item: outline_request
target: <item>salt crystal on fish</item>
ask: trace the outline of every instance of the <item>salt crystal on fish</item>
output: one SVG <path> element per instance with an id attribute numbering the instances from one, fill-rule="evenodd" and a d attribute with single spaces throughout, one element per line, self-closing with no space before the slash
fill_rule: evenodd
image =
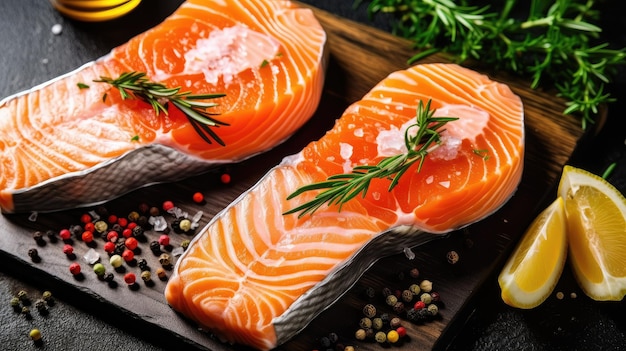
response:
<path id="1" fill-rule="evenodd" d="M 405 247 L 403 250 L 403 251 L 405 255 L 409 260 L 413 260 L 416 256 L 414 252 L 409 247 Z"/>

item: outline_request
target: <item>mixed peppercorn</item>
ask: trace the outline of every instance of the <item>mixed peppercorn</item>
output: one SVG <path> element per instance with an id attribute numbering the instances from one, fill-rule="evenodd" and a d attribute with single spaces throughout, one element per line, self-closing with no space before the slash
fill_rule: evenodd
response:
<path id="1" fill-rule="evenodd" d="M 443 306 L 440 296 L 433 288 L 433 283 L 427 279 L 420 279 L 418 268 L 413 268 L 407 273 L 411 278 L 405 287 L 401 289 L 386 287 L 379 289 L 369 286 L 363 289 L 363 295 L 366 300 L 358 317 L 353 337 L 346 337 L 344 341 L 340 342 L 336 332 L 319 338 L 320 348 L 312 351 L 351 351 L 355 349 L 358 342 L 374 342 L 383 346 L 398 345 L 408 340 L 407 336 L 409 325 L 413 326 L 432 321 L 439 317 L 439 311 Z"/>

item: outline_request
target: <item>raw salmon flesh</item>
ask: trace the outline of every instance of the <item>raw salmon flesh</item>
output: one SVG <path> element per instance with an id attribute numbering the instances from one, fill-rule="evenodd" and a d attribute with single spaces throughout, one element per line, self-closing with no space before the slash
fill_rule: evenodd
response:
<path id="1" fill-rule="evenodd" d="M 486 76 L 454 64 L 424 64 L 393 73 L 383 80 L 359 101 L 352 104 L 320 140 L 312 142 L 299 153 L 288 157 L 264 176 L 260 181 L 212 219 L 196 236 L 187 250 L 178 260 L 165 292 L 166 299 L 172 308 L 225 341 L 248 345 L 261 350 L 271 349 L 285 342 L 302 330 L 311 320 L 348 290 L 371 264 L 384 255 L 401 253 L 403 248 L 414 247 L 435 234 L 450 232 L 485 218 L 501 207 L 514 193 L 521 180 L 524 148 L 524 120 L 521 100 L 505 85 L 491 80 Z M 384 157 L 404 152 L 404 132 L 408 125 L 415 123 L 418 103 L 429 101 L 437 116 L 451 116 L 460 118 L 448 123 L 441 135 L 441 144 L 427 155 L 420 171 L 413 165 L 392 191 L 388 191 L 389 179 L 373 180 L 365 197 L 359 196 L 344 204 L 340 212 L 336 205 L 323 207 L 311 215 L 283 214 L 315 196 L 308 192 L 287 201 L 288 196 L 302 186 L 325 180 L 328 176 L 349 172 L 355 165 L 375 165 Z"/>
<path id="2" fill-rule="evenodd" d="M 65 75 L 25 92 L 0 101 L 0 207 L 3 212 L 51 211 L 104 202 L 139 187 L 154 183 L 174 181 L 204 172 L 216 165 L 240 161 L 272 148 L 289 137 L 312 116 L 318 105 L 324 81 L 324 50 L 326 34 L 310 9 L 300 8 L 290 1 L 276 0 L 189 0 L 161 24 L 135 37 L 106 56 Z M 225 93 L 225 97 L 211 100 L 219 105 L 208 111 L 219 114 L 215 117 L 228 125 L 214 129 L 226 146 L 204 141 L 177 107 L 170 106 L 168 114 L 156 114 L 149 104 L 137 99 L 122 99 L 118 91 L 108 84 L 92 82 L 102 77 L 115 78 L 126 72 L 144 72 L 149 80 L 196 94 Z M 81 89 L 80 83 L 90 86 Z"/>

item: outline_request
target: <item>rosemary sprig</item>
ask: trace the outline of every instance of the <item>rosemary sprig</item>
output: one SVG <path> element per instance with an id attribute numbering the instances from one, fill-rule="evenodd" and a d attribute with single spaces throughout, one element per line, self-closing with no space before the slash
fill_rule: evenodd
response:
<path id="1" fill-rule="evenodd" d="M 350 173 L 331 175 L 324 181 L 303 186 L 299 188 L 287 197 L 288 200 L 298 196 L 308 191 L 323 190 L 312 200 L 285 212 L 284 215 L 300 212 L 299 218 L 307 214 L 312 214 L 325 204 L 332 205 L 337 204 L 341 212 L 342 205 L 360 194 L 365 197 L 372 179 L 390 179 L 389 192 L 397 185 L 400 179 L 412 165 L 419 162 L 417 170 L 419 172 L 428 153 L 440 143 L 440 133 L 444 124 L 459 119 L 455 117 L 433 117 L 435 110 L 430 109 L 431 102 L 429 99 L 425 106 L 420 100 L 416 115 L 416 123 L 409 126 L 405 132 L 404 139 L 407 152 L 384 158 L 376 165 L 359 165 L 354 167 Z"/>
<path id="2" fill-rule="evenodd" d="M 449 54 L 458 62 L 474 59 L 486 65 L 531 78 L 530 87 L 535 89 L 541 86 L 553 86 L 566 101 L 563 114 L 580 113 L 582 128 L 586 129 L 588 123 L 593 123 L 599 106 L 616 100 L 606 91 L 606 86 L 617 72 L 617 66 L 626 64 L 626 48 L 611 49 L 609 43 L 597 43 L 602 29 L 594 23 L 599 20 L 599 13 L 594 7 L 595 0 L 545 0 L 488 2 L 484 6 L 477 0 L 370 0 L 367 9 L 369 15 L 386 14 L 392 17 L 392 33 L 412 40 L 419 52 L 408 61 L 411 63 L 437 52 Z M 356 7 L 364 0 L 355 0 Z"/>
<path id="3" fill-rule="evenodd" d="M 207 109 L 217 106 L 217 103 L 198 101 L 203 100 L 219 98 L 225 96 L 225 94 L 192 94 L 189 92 L 180 92 L 181 87 L 169 88 L 162 84 L 148 80 L 145 73 L 141 72 L 127 72 L 122 74 L 117 78 L 101 77 L 93 82 L 108 83 L 119 90 L 122 99 L 136 98 L 150 104 L 154 110 L 157 116 L 161 113 L 168 114 L 168 104 L 171 103 L 179 109 L 185 114 L 195 131 L 201 136 L 203 140 L 210 144 L 214 141 L 225 147 L 225 144 L 212 128 L 216 128 L 220 126 L 228 126 L 228 124 L 213 117 L 217 114 L 208 112 Z"/>

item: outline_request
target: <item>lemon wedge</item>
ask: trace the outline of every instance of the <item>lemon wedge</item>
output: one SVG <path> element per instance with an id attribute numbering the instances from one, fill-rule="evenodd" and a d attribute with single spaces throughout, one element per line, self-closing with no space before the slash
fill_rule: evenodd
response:
<path id="1" fill-rule="evenodd" d="M 564 199 L 567 221 L 570 259 L 573 272 L 582 290 L 592 299 L 605 301 L 609 300 L 616 301 L 622 300 L 626 292 L 626 199 L 618 190 L 603 178 L 584 170 L 565 165 L 558 189 L 559 196 Z"/>
<path id="2" fill-rule="evenodd" d="M 567 256 L 567 244 L 566 221 L 563 198 L 559 197 L 538 215 L 525 232 L 499 275 L 498 280 L 501 290 L 501 296 L 504 302 L 513 307 L 528 309 L 538 306 L 551 294 L 559 279 L 564 267 Z"/>

